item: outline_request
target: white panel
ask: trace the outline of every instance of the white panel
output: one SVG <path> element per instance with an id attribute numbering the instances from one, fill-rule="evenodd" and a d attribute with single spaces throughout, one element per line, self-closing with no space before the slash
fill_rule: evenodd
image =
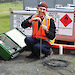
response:
<path id="1" fill-rule="evenodd" d="M 6 36 L 7 35 L 15 42 L 21 47 L 27 46 L 26 45 L 24 41 L 25 37 L 25 35 L 24 35 L 19 31 L 17 29 L 13 29 L 13 30 L 6 32 Z"/>
<path id="2" fill-rule="evenodd" d="M 21 26 L 21 23 L 30 16 L 32 15 L 28 14 L 29 12 L 27 14 L 29 15 L 22 15 L 23 13 L 21 11 L 22 14 L 13 14 L 13 27 L 16 28 L 17 28 L 21 31 L 26 35 L 32 35 L 32 29 L 30 28 L 23 29 Z M 25 13 L 24 13 L 24 14 L 25 14 Z"/>
<path id="3" fill-rule="evenodd" d="M 58 34 L 61 35 L 73 36 L 72 35 L 72 29 L 63 29 L 59 28 Z"/>

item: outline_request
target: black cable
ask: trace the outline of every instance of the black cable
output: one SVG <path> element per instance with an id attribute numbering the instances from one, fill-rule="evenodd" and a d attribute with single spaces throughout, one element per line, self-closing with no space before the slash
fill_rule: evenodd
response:
<path id="1" fill-rule="evenodd" d="M 67 67 L 69 64 L 69 62 L 65 60 L 57 59 L 48 59 L 50 60 L 46 60 L 42 62 L 44 66 L 46 66 L 50 68 L 52 67 L 56 68 L 54 67 L 58 68 L 57 67 L 61 68 L 59 67 L 63 68 L 61 67 Z"/>

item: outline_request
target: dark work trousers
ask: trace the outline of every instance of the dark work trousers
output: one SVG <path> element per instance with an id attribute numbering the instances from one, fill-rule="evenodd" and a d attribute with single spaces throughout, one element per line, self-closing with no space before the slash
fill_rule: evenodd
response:
<path id="1" fill-rule="evenodd" d="M 40 56 L 40 39 L 37 39 L 33 37 L 26 37 L 24 41 L 25 41 L 26 45 L 31 49 L 32 53 L 36 56 Z M 50 55 L 50 50 L 51 46 L 46 40 L 45 42 L 42 38 L 42 50 L 41 51 L 43 54 Z"/>

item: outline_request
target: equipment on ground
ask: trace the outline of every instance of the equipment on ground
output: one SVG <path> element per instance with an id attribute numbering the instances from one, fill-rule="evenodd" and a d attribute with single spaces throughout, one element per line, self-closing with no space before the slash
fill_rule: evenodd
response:
<path id="1" fill-rule="evenodd" d="M 24 42 L 25 36 L 22 32 L 15 28 L 16 29 L 13 29 L 5 33 L 0 34 L 0 56 L 5 60 L 9 60 L 11 57 L 12 59 L 19 55 L 21 50 L 22 50 L 22 47 L 23 49 L 26 45 Z"/>

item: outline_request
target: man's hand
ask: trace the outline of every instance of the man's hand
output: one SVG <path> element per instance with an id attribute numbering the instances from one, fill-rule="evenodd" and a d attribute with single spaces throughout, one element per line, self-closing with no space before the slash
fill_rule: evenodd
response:
<path id="1" fill-rule="evenodd" d="M 39 21 L 41 24 L 41 18 L 37 17 L 36 18 L 30 19 L 29 22 L 32 23 L 32 21 Z"/>
<path id="2" fill-rule="evenodd" d="M 47 32 L 48 32 L 47 26 L 46 26 L 42 24 L 41 27 L 43 29 Z"/>
<path id="3" fill-rule="evenodd" d="M 32 21 L 39 21 L 41 24 L 41 18 L 37 17 L 32 19 L 34 20 Z"/>

